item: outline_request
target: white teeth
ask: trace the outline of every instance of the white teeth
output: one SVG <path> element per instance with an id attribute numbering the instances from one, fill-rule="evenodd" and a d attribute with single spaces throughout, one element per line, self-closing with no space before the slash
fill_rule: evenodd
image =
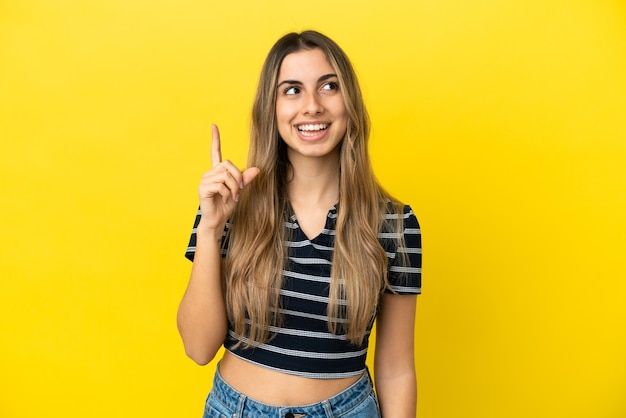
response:
<path id="1" fill-rule="evenodd" d="M 316 131 L 325 130 L 328 126 L 328 124 L 305 124 L 307 125 L 302 125 L 298 126 L 298 130 L 301 131 Z"/>

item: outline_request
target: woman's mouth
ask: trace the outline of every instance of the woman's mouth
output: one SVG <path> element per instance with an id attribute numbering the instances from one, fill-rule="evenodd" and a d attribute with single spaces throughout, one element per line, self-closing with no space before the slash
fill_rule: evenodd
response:
<path id="1" fill-rule="evenodd" d="M 331 125 L 328 123 L 320 123 L 316 124 L 307 124 L 297 125 L 297 129 L 302 136 L 307 137 L 313 137 L 318 135 L 322 132 L 326 130 Z"/>

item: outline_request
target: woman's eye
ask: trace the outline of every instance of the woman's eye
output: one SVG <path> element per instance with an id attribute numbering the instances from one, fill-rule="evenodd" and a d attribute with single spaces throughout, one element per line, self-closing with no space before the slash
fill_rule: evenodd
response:
<path id="1" fill-rule="evenodd" d="M 292 86 L 285 89 L 283 93 L 286 95 L 294 95 L 299 93 L 300 91 L 301 90 L 297 87 Z"/>
<path id="2" fill-rule="evenodd" d="M 338 90 L 338 86 L 339 87 L 337 82 L 328 82 L 322 86 L 322 90 L 327 91 L 329 91 Z"/>

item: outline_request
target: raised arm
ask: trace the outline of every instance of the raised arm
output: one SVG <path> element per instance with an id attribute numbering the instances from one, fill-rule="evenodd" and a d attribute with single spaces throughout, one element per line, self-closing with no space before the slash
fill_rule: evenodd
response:
<path id="1" fill-rule="evenodd" d="M 259 173 L 259 169 L 253 167 L 242 172 L 228 160 L 222 161 L 219 131 L 216 125 L 212 126 L 212 169 L 203 175 L 199 188 L 201 218 L 196 231 L 196 249 L 191 274 L 188 285 L 178 309 L 177 324 L 187 355 L 198 364 L 205 365 L 212 360 L 225 339 L 227 332 L 227 318 L 222 286 L 221 251 L 221 241 L 225 225 L 237 202 L 240 191 Z"/>

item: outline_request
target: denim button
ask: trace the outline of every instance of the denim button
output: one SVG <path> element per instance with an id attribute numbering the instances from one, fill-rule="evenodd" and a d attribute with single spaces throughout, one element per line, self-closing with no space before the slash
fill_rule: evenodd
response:
<path id="1" fill-rule="evenodd" d="M 288 412 L 287 414 L 286 412 L 285 418 L 295 418 L 294 414 L 290 412 Z"/>

